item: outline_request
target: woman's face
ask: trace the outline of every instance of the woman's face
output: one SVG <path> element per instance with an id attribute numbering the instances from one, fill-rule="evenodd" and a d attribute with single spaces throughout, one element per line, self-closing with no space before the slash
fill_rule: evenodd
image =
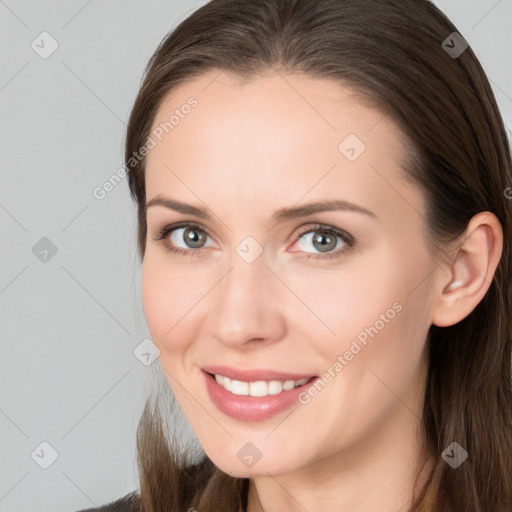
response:
<path id="1" fill-rule="evenodd" d="M 161 106 L 154 122 L 146 168 L 146 195 L 148 202 L 158 198 L 169 202 L 147 207 L 148 234 L 142 269 L 142 287 L 144 310 L 152 339 L 160 350 L 160 362 L 183 411 L 208 456 L 224 471 L 236 476 L 276 475 L 324 464 L 359 460 L 385 439 L 407 437 L 418 424 L 424 390 L 427 363 L 426 336 L 431 323 L 434 293 L 439 289 L 436 266 L 426 246 L 423 217 L 425 207 L 421 193 L 400 177 L 401 134 L 387 115 L 359 104 L 349 90 L 334 82 L 289 74 L 267 74 L 242 85 L 232 76 L 215 71 L 175 88 Z M 218 374 L 220 383 L 208 374 Z"/>

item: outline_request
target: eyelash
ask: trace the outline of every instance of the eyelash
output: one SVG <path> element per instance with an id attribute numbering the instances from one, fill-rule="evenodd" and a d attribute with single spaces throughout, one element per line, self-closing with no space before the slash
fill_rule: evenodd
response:
<path id="1" fill-rule="evenodd" d="M 338 236 L 346 244 L 345 247 L 334 252 L 328 253 L 307 253 L 307 256 L 302 256 L 306 259 L 329 259 L 339 257 L 353 247 L 356 242 L 354 238 L 346 232 L 335 227 L 321 224 L 317 224 L 303 230 L 298 233 L 297 238 L 311 232 L 320 231 L 325 234 Z M 169 252 L 185 256 L 195 257 L 203 253 L 204 248 L 196 249 L 185 249 L 173 246 L 168 243 L 166 239 L 170 233 L 177 229 L 184 228 L 193 228 L 203 232 L 211 238 L 207 230 L 198 224 L 192 223 L 180 223 L 178 224 L 168 225 L 161 229 L 153 239 L 155 241 L 162 241 L 165 248 Z"/>

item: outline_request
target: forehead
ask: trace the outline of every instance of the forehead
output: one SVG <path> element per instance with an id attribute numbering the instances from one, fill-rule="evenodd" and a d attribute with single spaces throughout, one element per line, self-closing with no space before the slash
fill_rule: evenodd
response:
<path id="1" fill-rule="evenodd" d="M 173 89 L 161 104 L 152 127 L 155 146 L 148 154 L 146 162 L 146 197 L 174 191 L 195 200 L 194 195 L 238 198 L 240 206 L 248 207 L 254 201 L 284 204 L 294 204 L 307 194 L 307 200 L 332 198 L 359 201 L 364 205 L 384 203 L 403 193 L 395 187 L 410 188 L 400 177 L 400 163 L 404 161 L 403 134 L 385 113 L 365 105 L 355 91 L 332 80 L 312 78 L 302 75 L 271 72 L 244 82 L 229 74 L 216 70 L 184 83 Z"/>

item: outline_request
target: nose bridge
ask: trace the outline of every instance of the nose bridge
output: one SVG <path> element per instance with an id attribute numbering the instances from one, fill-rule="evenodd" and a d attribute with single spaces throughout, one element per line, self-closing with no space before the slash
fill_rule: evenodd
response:
<path id="1" fill-rule="evenodd" d="M 276 287 L 275 278 L 266 266 L 266 261 L 261 253 L 253 262 L 234 251 L 233 257 L 229 259 L 229 269 L 216 287 L 213 297 L 215 305 L 211 310 L 213 317 L 210 325 L 214 326 L 212 334 L 222 342 L 228 344 L 242 344 L 249 340 L 280 337 L 279 329 L 282 325 L 282 319 L 278 310 L 279 292 Z"/>

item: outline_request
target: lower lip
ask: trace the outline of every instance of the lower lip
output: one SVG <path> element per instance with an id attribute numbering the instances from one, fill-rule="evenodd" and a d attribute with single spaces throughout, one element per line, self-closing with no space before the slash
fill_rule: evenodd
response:
<path id="1" fill-rule="evenodd" d="M 211 399 L 220 411 L 234 418 L 245 421 L 263 421 L 291 407 L 293 403 L 298 403 L 298 395 L 311 385 L 315 378 L 311 379 L 306 383 L 291 390 L 284 391 L 275 395 L 268 395 L 264 397 L 255 397 L 243 395 L 236 395 L 228 391 L 222 386 L 218 384 L 212 376 L 202 370 L 205 381 L 206 387 Z"/>

